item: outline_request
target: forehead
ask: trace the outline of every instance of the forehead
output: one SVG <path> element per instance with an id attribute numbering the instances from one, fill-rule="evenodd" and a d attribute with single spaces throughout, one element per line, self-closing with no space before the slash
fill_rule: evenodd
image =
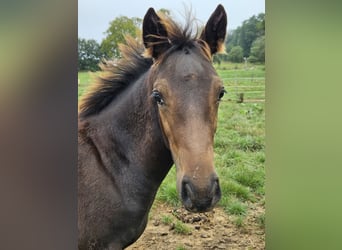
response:
<path id="1" fill-rule="evenodd" d="M 212 65 L 210 60 L 201 53 L 198 48 L 184 48 L 174 52 L 167 57 L 160 65 L 160 77 L 166 80 L 169 84 L 174 85 L 182 84 L 187 83 L 186 85 L 200 84 L 204 84 L 208 85 L 208 82 L 219 81 L 219 79 Z"/>

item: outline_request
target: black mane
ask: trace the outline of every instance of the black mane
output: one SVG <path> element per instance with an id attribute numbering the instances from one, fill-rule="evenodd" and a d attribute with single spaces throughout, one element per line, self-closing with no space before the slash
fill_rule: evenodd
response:
<path id="1" fill-rule="evenodd" d="M 126 38 L 127 45 L 121 45 L 120 48 L 122 58 L 116 63 L 112 61 L 103 61 L 100 66 L 103 73 L 97 78 L 95 83 L 91 86 L 87 92 L 81 99 L 79 106 L 79 117 L 84 118 L 98 113 L 102 110 L 124 89 L 150 68 L 153 62 L 151 58 L 146 58 L 142 56 L 144 49 L 143 45 L 138 43 L 132 38 Z"/>

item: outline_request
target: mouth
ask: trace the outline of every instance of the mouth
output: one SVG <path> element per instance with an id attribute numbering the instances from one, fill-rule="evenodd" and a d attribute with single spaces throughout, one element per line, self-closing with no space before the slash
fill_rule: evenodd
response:
<path id="1" fill-rule="evenodd" d="M 200 199 L 199 198 L 195 196 L 190 187 L 187 183 L 186 185 L 183 186 L 182 199 L 183 204 L 186 210 L 197 213 L 206 212 L 211 211 L 217 202 L 218 202 L 219 198 L 209 197 L 204 198 Z"/>
<path id="2" fill-rule="evenodd" d="M 201 206 L 202 205 L 192 205 L 188 206 L 183 203 L 184 208 L 188 211 L 192 213 L 201 213 L 208 212 L 213 210 L 214 206 L 209 206 L 209 207 L 205 205 Z"/>

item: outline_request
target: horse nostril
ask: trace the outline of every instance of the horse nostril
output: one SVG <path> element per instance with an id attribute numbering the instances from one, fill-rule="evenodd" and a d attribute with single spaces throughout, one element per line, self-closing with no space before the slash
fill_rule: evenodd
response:
<path id="1" fill-rule="evenodd" d="M 212 187 L 211 194 L 213 198 L 212 203 L 213 205 L 217 203 L 220 200 L 221 196 L 221 190 L 220 188 L 218 179 L 216 180 L 215 180 L 213 185 Z"/>
<path id="2" fill-rule="evenodd" d="M 191 209 L 193 206 L 192 200 L 194 200 L 194 194 L 191 188 L 191 185 L 187 182 L 189 181 L 183 180 L 182 184 L 181 195 L 181 196 L 183 203 L 187 209 Z"/>
<path id="3" fill-rule="evenodd" d="M 182 190 L 181 195 L 183 200 L 191 199 L 191 198 L 193 195 L 193 193 L 191 189 L 189 184 L 187 183 L 183 183 L 182 186 Z"/>
<path id="4" fill-rule="evenodd" d="M 220 200 L 221 196 L 221 192 L 218 179 L 217 177 L 212 178 L 208 184 L 208 185 L 203 187 L 194 185 L 185 175 L 181 183 L 181 192 L 180 194 L 183 204 L 187 210 L 191 211 L 200 212 L 204 212 L 210 209 Z"/>

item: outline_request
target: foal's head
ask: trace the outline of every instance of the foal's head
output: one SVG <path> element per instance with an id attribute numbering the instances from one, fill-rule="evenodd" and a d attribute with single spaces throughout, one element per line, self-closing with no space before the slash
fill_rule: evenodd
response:
<path id="1" fill-rule="evenodd" d="M 213 141 L 216 128 L 218 107 L 220 100 L 224 94 L 223 84 L 212 66 L 211 59 L 213 54 L 222 49 L 226 32 L 227 18 L 224 9 L 220 4 L 212 15 L 198 38 L 191 38 L 191 32 L 189 28 L 182 29 L 170 20 L 159 17 L 152 8 L 148 10 L 143 22 L 143 39 L 147 54 L 154 58 L 154 62 L 149 79 L 152 83 L 151 100 L 158 110 L 160 125 L 162 129 L 166 145 L 171 151 L 177 170 L 177 187 L 184 205 L 188 210 L 200 212 L 209 210 L 219 201 L 221 194 L 218 177 L 215 172 L 214 167 Z"/>

